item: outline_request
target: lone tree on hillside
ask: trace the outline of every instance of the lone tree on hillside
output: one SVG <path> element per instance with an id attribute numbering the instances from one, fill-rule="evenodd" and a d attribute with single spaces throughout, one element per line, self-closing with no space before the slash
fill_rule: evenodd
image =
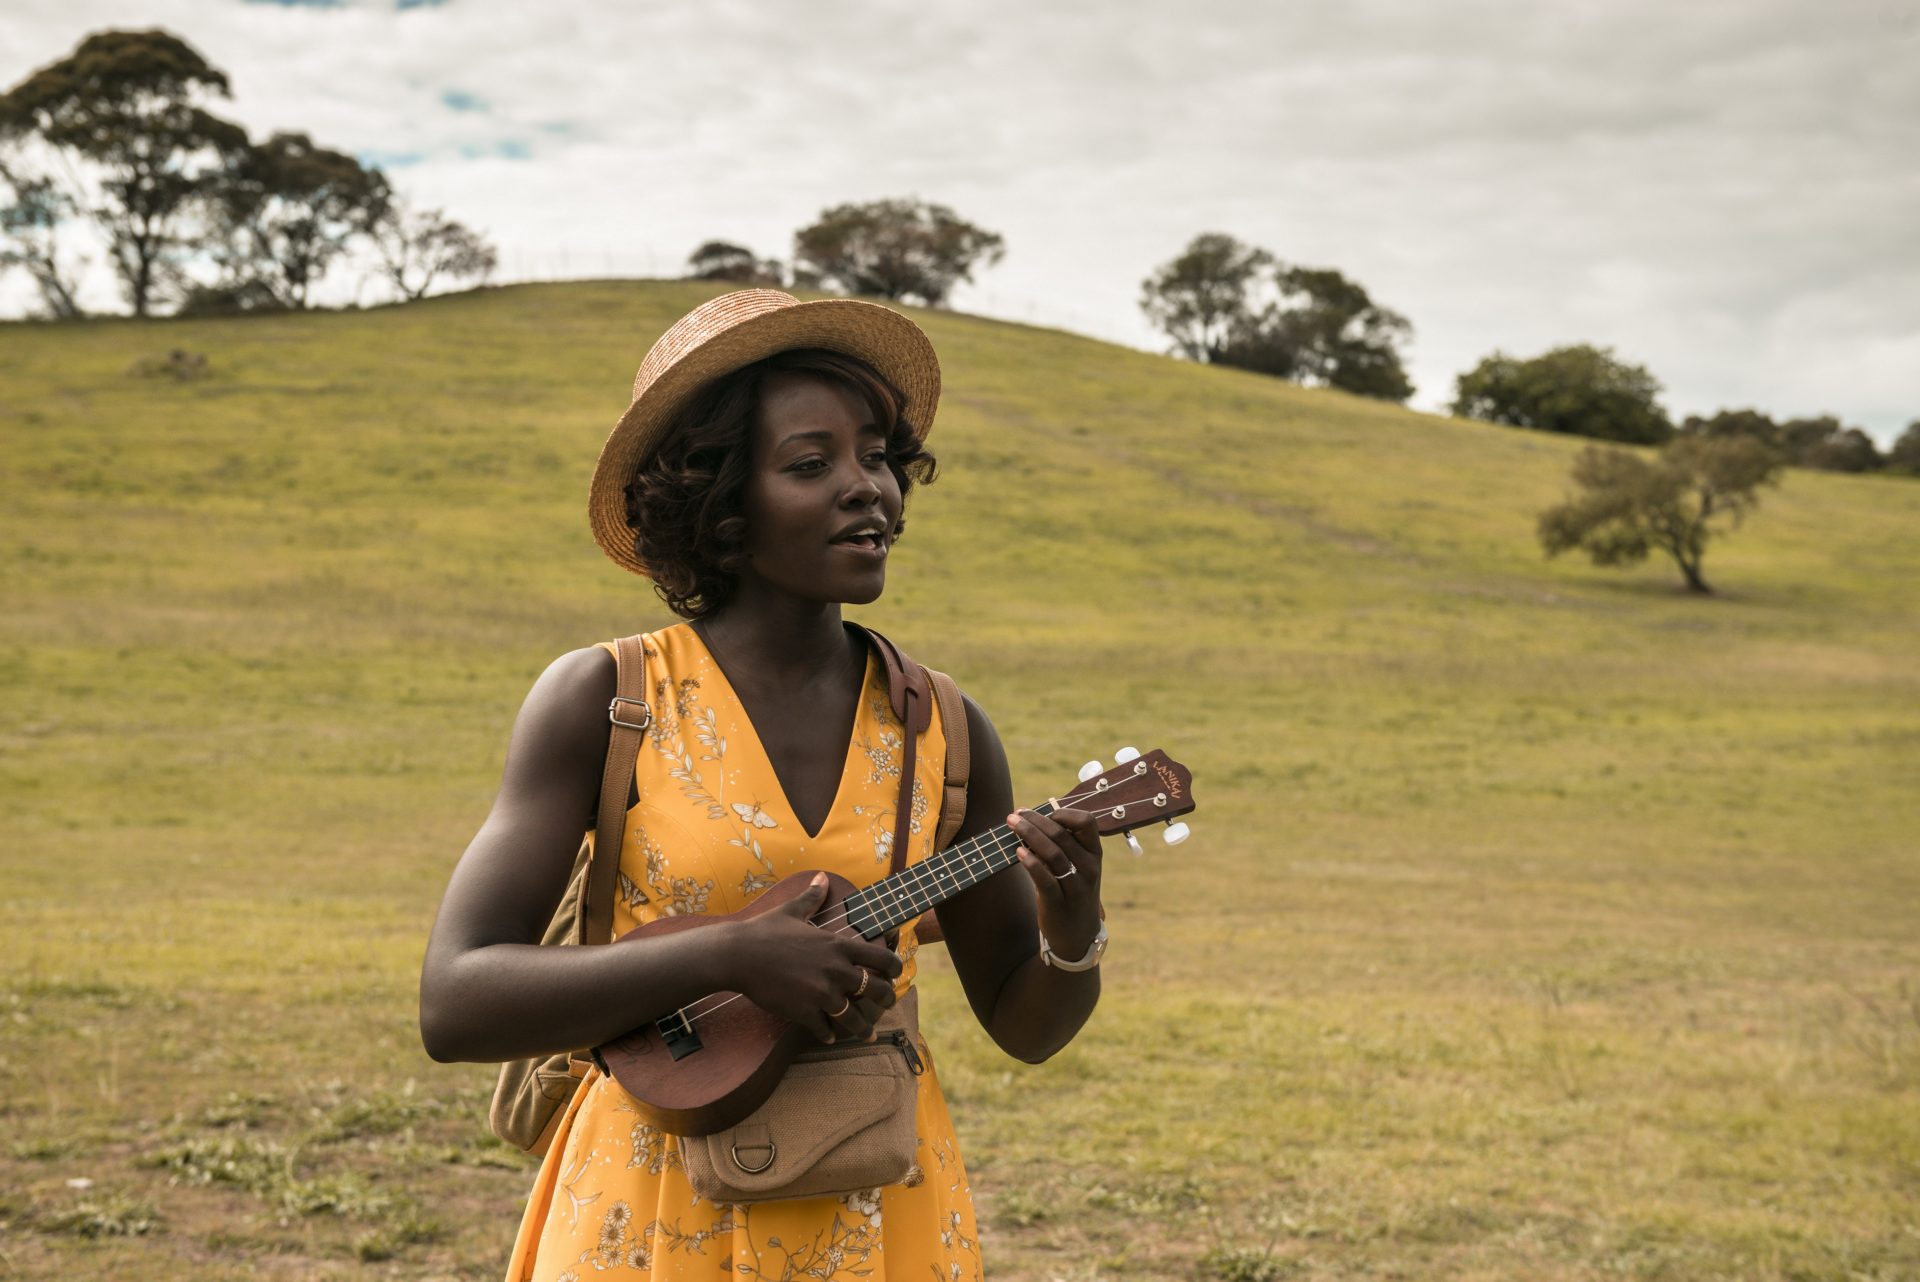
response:
<path id="1" fill-rule="evenodd" d="M 1636 564 L 1656 548 L 1674 558 L 1691 592 L 1712 592 L 1700 571 L 1706 545 L 1721 529 L 1714 523 L 1722 518 L 1736 527 L 1758 504 L 1758 487 L 1775 483 L 1782 464 L 1779 453 L 1747 437 L 1712 438 L 1696 435 L 1673 438 L 1651 458 L 1621 449 L 1589 446 L 1575 461 L 1571 477 L 1580 492 L 1539 514 L 1537 535 L 1548 558 L 1577 548 L 1585 551 L 1596 566 Z"/>
<path id="2" fill-rule="evenodd" d="M 407 302 L 423 298 L 437 279 L 485 281 L 497 265 L 497 252 L 480 234 L 447 217 L 442 209 L 416 211 L 400 200 L 388 201 L 367 228 L 388 279 Z"/>
<path id="3" fill-rule="evenodd" d="M 1674 434 L 1671 422 L 1657 400 L 1661 386 L 1645 368 L 1617 360 L 1609 349 L 1576 345 L 1551 350 L 1538 357 L 1522 360 L 1496 352 L 1458 378 L 1452 412 L 1458 416 L 1515 426 L 1635 444 L 1659 444 Z"/>
<path id="4" fill-rule="evenodd" d="M 965 221 L 946 206 L 910 199 L 887 199 L 857 204 L 845 204 L 826 209 L 814 223 L 795 232 L 794 253 L 795 276 L 848 292 L 896 300 L 918 299 L 929 306 L 942 307 L 956 283 L 971 282 L 975 266 L 996 264 L 1005 254 L 1003 237 Z"/>
<path id="5" fill-rule="evenodd" d="M 1407 318 L 1376 304 L 1361 285 L 1333 269 L 1281 264 L 1271 253 L 1220 232 L 1197 236 L 1180 254 L 1142 282 L 1141 307 L 1151 321 L 1171 338 L 1176 353 L 1191 360 L 1219 364 L 1401 402 L 1413 391 L 1398 350 L 1412 334 Z"/>
<path id="6" fill-rule="evenodd" d="M 219 192 L 225 243 L 216 252 L 229 277 L 226 289 L 253 287 L 281 307 L 301 309 L 308 305 L 310 290 L 355 237 L 362 235 L 384 214 L 393 194 L 381 172 L 364 168 L 354 157 L 314 145 L 305 134 L 277 133 L 265 142 L 248 148 Z"/>
<path id="7" fill-rule="evenodd" d="M 1403 403 L 1414 390 L 1401 361 L 1399 349 L 1412 335 L 1411 324 L 1403 315 L 1374 303 L 1365 289 L 1336 270 L 1277 266 L 1271 278 L 1279 299 L 1231 330 L 1225 348 L 1216 356 L 1217 363 L 1264 372 L 1305 384 L 1331 387 L 1357 394 Z"/>
<path id="8" fill-rule="evenodd" d="M 32 134 L 61 158 L 66 201 L 90 215 L 105 237 L 112 263 L 136 315 L 147 316 L 158 301 L 183 290 L 188 280 L 182 259 L 206 241 L 212 195 L 247 144 L 245 130 L 205 109 L 207 99 L 229 96 L 228 79 L 186 43 L 166 31 L 107 31 L 91 34 L 68 57 L 35 72 L 0 97 L 0 136 L 17 141 Z"/>
<path id="9" fill-rule="evenodd" d="M 779 286 L 784 275 L 782 264 L 776 259 L 759 260 L 750 248 L 727 242 L 716 240 L 705 242 L 688 257 L 689 275 L 692 279 L 724 281 L 754 286 Z"/>
<path id="10" fill-rule="evenodd" d="M 1223 233 L 1204 233 L 1195 237 L 1181 254 L 1160 267 L 1142 282 L 1141 306 L 1151 322 L 1167 334 L 1179 356 L 1201 363 L 1217 361 L 1236 327 L 1244 326 L 1254 311 L 1254 294 L 1259 276 L 1273 264 L 1272 254 Z"/>

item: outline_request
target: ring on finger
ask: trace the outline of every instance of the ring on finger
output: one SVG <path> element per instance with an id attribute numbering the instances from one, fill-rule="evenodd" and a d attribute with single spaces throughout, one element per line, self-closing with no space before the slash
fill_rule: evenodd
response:
<path id="1" fill-rule="evenodd" d="M 1077 874 L 1078 870 L 1077 866 L 1070 864 L 1067 871 L 1056 875 L 1056 881 L 1062 881 Z"/>
<path id="2" fill-rule="evenodd" d="M 862 997 L 868 988 L 872 975 L 864 966 L 861 970 L 861 979 L 857 988 L 852 992 L 850 1000 L 856 1000 Z"/>
<path id="3" fill-rule="evenodd" d="M 835 1011 L 827 1013 L 827 1018 L 831 1019 L 835 1019 L 847 1013 L 852 1004 L 852 998 L 848 997 L 844 1002 L 842 1007 Z"/>

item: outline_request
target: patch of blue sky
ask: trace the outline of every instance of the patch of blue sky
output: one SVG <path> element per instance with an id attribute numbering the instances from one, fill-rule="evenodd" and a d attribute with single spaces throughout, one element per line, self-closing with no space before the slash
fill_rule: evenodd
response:
<path id="1" fill-rule="evenodd" d="M 446 0 L 396 0 L 396 9 L 402 11 L 418 8 L 440 7 Z"/>
<path id="2" fill-rule="evenodd" d="M 531 159 L 531 149 L 526 142 L 518 139 L 505 139 L 489 143 L 460 145 L 459 152 L 462 158 L 472 160 L 496 157 L 514 160 Z"/>
<path id="3" fill-rule="evenodd" d="M 483 112 L 489 109 L 487 101 L 473 94 L 457 89 L 447 89 L 442 92 L 441 99 L 444 105 L 456 112 Z"/>
<path id="4" fill-rule="evenodd" d="M 363 166 L 387 169 L 397 169 L 421 163 L 426 159 L 424 153 L 393 151 L 370 150 L 357 153 L 357 158 Z"/>

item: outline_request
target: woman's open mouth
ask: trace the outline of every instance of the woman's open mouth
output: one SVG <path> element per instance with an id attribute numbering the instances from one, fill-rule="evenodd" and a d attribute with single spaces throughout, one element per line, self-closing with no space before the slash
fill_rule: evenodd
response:
<path id="1" fill-rule="evenodd" d="M 850 550 L 859 554 L 873 556 L 884 556 L 887 551 L 887 544 L 882 534 L 876 531 L 870 531 L 841 537 L 833 541 L 833 546 Z"/>

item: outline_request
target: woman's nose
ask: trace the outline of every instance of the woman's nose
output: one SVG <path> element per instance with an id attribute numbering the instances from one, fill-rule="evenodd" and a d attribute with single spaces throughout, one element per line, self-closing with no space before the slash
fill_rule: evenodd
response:
<path id="1" fill-rule="evenodd" d="M 865 469 L 859 469 L 855 475 L 843 491 L 842 502 L 844 506 L 857 507 L 872 505 L 879 498 L 881 490 L 874 476 Z"/>

